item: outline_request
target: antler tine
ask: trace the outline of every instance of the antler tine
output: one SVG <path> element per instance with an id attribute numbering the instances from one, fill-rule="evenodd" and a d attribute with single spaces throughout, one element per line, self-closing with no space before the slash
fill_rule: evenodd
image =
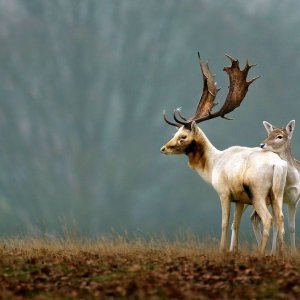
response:
<path id="1" fill-rule="evenodd" d="M 248 68 L 249 69 L 255 66 L 257 66 L 257 64 L 249 64 L 249 60 L 247 58 L 245 68 Z"/>
<path id="2" fill-rule="evenodd" d="M 190 123 L 184 120 L 183 121 L 178 119 L 176 115 L 176 111 L 178 114 L 179 112 L 176 108 L 173 113 L 173 117 L 176 122 L 182 125 L 186 125 L 185 126 L 189 124 Z"/>
<path id="3" fill-rule="evenodd" d="M 246 83 L 249 85 L 255 81 L 256 80 L 260 78 L 262 76 L 257 76 L 255 77 Z"/>
<path id="4" fill-rule="evenodd" d="M 180 125 L 176 123 L 174 123 L 170 121 L 166 118 L 166 113 L 164 109 L 163 112 L 163 117 L 166 123 L 168 124 L 176 127 L 180 127 Z"/>
<path id="5" fill-rule="evenodd" d="M 182 115 L 180 111 L 177 110 L 177 112 L 181 119 L 185 121 L 188 121 L 188 119 Z"/>
<path id="6" fill-rule="evenodd" d="M 247 75 L 249 71 L 252 67 L 257 66 L 257 64 L 249 64 L 249 62 L 247 58 L 245 66 L 243 71 L 244 71 L 246 75 Z"/>
<path id="7" fill-rule="evenodd" d="M 226 99 L 223 105 L 219 111 L 212 113 L 207 117 L 194 119 L 195 122 L 198 123 L 210 119 L 215 118 L 219 116 L 223 118 L 228 119 L 225 115 L 229 113 L 235 109 L 240 105 L 244 98 L 248 90 L 249 85 L 261 76 L 257 76 L 248 82 L 246 81 L 248 72 L 250 68 L 255 65 L 249 65 L 248 60 L 245 67 L 243 70 L 240 70 L 239 65 L 239 61 L 227 54 L 225 54 L 231 61 L 231 66 L 227 67 L 224 67 L 224 71 L 228 74 L 230 83 L 229 87 L 229 91 L 227 95 Z"/>
<path id="8" fill-rule="evenodd" d="M 226 54 L 224 55 L 230 59 L 232 63 L 238 63 L 238 60 L 234 58 L 228 54 Z"/>
<path id="9" fill-rule="evenodd" d="M 179 116 L 183 121 L 187 121 L 187 118 L 182 115 L 181 112 L 181 107 L 177 107 L 179 108 L 176 108 L 176 112 L 177 112 Z"/>

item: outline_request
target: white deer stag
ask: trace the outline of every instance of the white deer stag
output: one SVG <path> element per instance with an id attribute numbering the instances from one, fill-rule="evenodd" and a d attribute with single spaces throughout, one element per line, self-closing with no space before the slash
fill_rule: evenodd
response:
<path id="1" fill-rule="evenodd" d="M 271 204 L 278 231 L 278 238 L 279 252 L 282 253 L 283 247 L 283 224 L 282 201 L 287 169 L 287 163 L 276 154 L 270 151 L 264 151 L 259 148 L 253 148 L 234 146 L 221 151 L 216 149 L 211 143 L 204 133 L 196 124 L 203 121 L 217 117 L 223 117 L 240 105 L 247 92 L 249 86 L 257 77 L 247 83 L 246 78 L 249 70 L 252 66 L 247 63 L 244 69 L 240 70 L 238 61 L 227 55 L 231 60 L 231 66 L 223 68 L 229 76 L 230 83 L 228 95 L 221 109 L 217 112 L 211 112 L 215 105 L 214 101 L 218 90 L 214 82 L 213 76 L 209 69 L 208 64 L 203 64 L 198 53 L 204 84 L 201 98 L 194 116 L 188 119 L 183 117 L 179 111 L 175 110 L 173 115 L 175 123 L 166 119 L 165 111 L 163 115 L 166 122 L 171 125 L 176 126 L 178 130 L 172 139 L 161 148 L 162 154 L 187 154 L 189 161 L 189 166 L 193 169 L 206 181 L 212 185 L 220 197 L 222 212 L 222 231 L 220 245 L 220 251 L 226 250 L 226 239 L 228 228 L 231 202 L 235 203 L 234 225 L 236 234 L 232 244 L 232 249 L 237 251 L 238 239 L 238 230 L 243 209 L 245 204 L 252 204 L 263 222 L 263 235 L 260 246 L 260 252 L 264 254 L 272 220 L 272 217 L 266 205 Z"/>
<path id="2" fill-rule="evenodd" d="M 288 205 L 288 218 L 290 238 L 292 252 L 296 250 L 295 243 L 295 222 L 296 210 L 300 197 L 300 163 L 293 155 L 291 149 L 291 141 L 295 126 L 295 121 L 291 120 L 286 126 L 285 128 L 278 128 L 265 121 L 263 123 L 266 130 L 267 130 L 268 136 L 261 144 L 261 149 L 269 150 L 278 154 L 281 158 L 287 162 L 287 173 L 285 189 L 284 188 L 283 202 Z M 251 217 L 256 238 L 259 243 L 261 236 L 259 225 L 257 221 L 257 214 L 254 212 Z M 277 230 L 273 227 L 273 232 L 272 253 L 275 252 L 277 235 Z"/>

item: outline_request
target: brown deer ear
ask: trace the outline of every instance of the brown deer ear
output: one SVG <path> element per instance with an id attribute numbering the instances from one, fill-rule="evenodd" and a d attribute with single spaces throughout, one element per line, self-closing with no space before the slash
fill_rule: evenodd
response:
<path id="1" fill-rule="evenodd" d="M 293 134 L 293 132 L 295 128 L 295 120 L 291 120 L 288 124 L 287 123 L 286 130 L 288 134 L 288 138 L 291 139 Z"/>
<path id="2" fill-rule="evenodd" d="M 269 123 L 270 122 L 264 121 L 263 120 L 263 124 L 268 134 L 270 134 L 276 127 Z"/>

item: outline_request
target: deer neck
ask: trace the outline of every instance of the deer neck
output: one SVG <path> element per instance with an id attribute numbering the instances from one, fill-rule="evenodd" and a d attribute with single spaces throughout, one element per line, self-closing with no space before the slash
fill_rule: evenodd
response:
<path id="1" fill-rule="evenodd" d="M 189 160 L 189 167 L 197 171 L 198 174 L 205 180 L 211 184 L 211 177 L 214 162 L 220 151 L 215 148 L 211 143 L 204 133 L 204 132 L 200 130 L 195 135 L 194 139 L 188 148 L 186 154 Z"/>
<path id="2" fill-rule="evenodd" d="M 285 150 L 279 153 L 280 158 L 286 161 L 287 161 L 289 167 L 295 167 L 299 172 L 300 170 L 299 165 L 297 163 L 294 156 L 293 155 L 291 149 L 291 147 L 290 142 L 285 149 Z"/>

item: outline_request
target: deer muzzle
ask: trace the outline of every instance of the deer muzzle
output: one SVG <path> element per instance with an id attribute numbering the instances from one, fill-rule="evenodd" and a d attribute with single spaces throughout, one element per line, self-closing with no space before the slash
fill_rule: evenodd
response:
<path id="1" fill-rule="evenodd" d="M 267 145 L 265 143 L 261 143 L 260 146 L 262 149 L 265 149 Z"/>
<path id="2" fill-rule="evenodd" d="M 165 154 L 166 148 L 164 145 L 160 150 L 161 153 Z"/>

